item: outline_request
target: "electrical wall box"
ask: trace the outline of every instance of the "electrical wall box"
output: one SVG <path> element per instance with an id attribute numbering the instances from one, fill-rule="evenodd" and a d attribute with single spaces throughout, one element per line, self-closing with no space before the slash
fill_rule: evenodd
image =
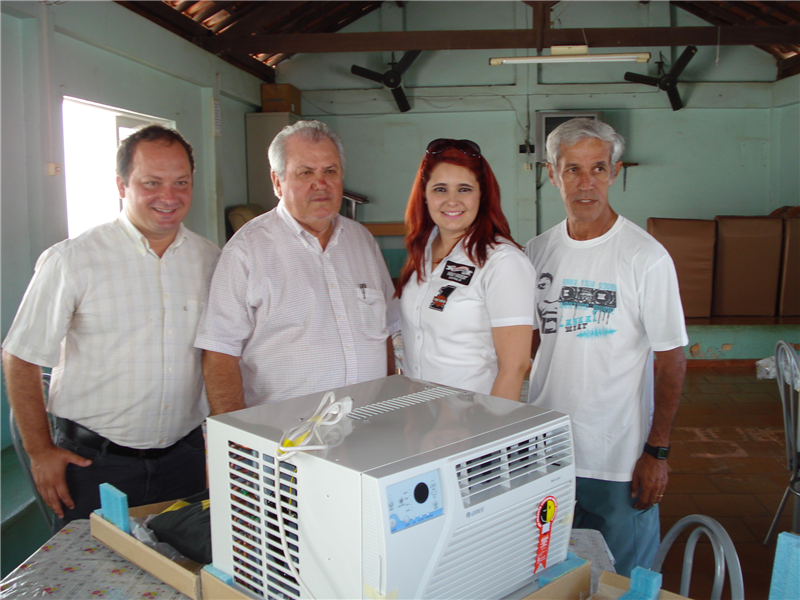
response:
<path id="1" fill-rule="evenodd" d="M 302 115 L 301 108 L 301 91 L 295 87 L 289 84 L 262 84 L 261 88 L 262 108 L 262 112 L 288 112 L 298 116 Z"/>
<path id="2" fill-rule="evenodd" d="M 560 110 L 558 111 L 537 111 L 535 114 L 535 154 L 537 162 L 543 163 L 547 162 L 547 155 L 546 142 L 549 135 L 556 127 L 565 122 L 574 118 L 588 118 L 592 119 L 603 120 L 605 114 L 601 111 L 582 111 Z"/>
<path id="3" fill-rule="evenodd" d="M 337 400 L 347 396 L 353 399 L 353 411 L 337 424 L 320 428 L 328 449 L 300 453 L 276 466 L 275 458 L 282 434 L 310 417 L 317 410 L 324 393 L 249 408 L 208 418 L 208 447 L 214 567 L 232 576 L 236 587 L 251 597 L 290 600 L 306 598 L 287 565 L 281 545 L 276 506 L 282 511 L 291 558 L 310 592 L 315 598 L 501 598 L 534 581 L 536 572 L 565 560 L 572 525 L 575 490 L 573 445 L 570 422 L 565 415 L 526 404 L 450 388 L 397 375 L 334 390 Z"/>

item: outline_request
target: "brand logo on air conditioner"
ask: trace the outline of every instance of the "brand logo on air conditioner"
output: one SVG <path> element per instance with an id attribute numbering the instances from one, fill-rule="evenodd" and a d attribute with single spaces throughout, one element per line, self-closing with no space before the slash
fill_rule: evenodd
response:
<path id="1" fill-rule="evenodd" d="M 480 508 L 472 511 L 469 511 L 466 513 L 466 517 L 469 518 L 477 515 L 484 512 L 484 506 Z"/>

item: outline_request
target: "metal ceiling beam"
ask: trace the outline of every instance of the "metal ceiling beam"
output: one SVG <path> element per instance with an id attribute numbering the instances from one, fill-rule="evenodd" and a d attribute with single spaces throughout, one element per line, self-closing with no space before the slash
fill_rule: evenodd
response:
<path id="1" fill-rule="evenodd" d="M 537 48 L 538 43 L 534 30 L 477 30 L 473 31 L 439 31 L 293 34 L 245 36 L 237 40 L 223 40 L 205 37 L 194 41 L 214 54 L 231 50 L 251 54 L 393 51 L 416 50 Z M 749 45 L 772 44 L 795 44 L 800 37 L 800 25 L 766 26 L 747 26 L 710 27 L 658 27 L 624 28 L 549 29 L 543 31 L 543 46 L 588 44 L 591 49 L 625 47 L 681 46 Z"/>

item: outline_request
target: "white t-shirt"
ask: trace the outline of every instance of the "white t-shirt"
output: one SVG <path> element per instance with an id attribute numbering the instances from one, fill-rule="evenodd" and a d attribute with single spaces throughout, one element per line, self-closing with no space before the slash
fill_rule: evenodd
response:
<path id="1" fill-rule="evenodd" d="M 413 274 L 402 293 L 401 306 L 405 375 L 489 395 L 498 371 L 491 328 L 534 324 L 534 296 L 536 275 L 532 266 L 521 251 L 509 243 L 499 243 L 489 251 L 486 263 L 481 267 L 473 264 L 460 242 L 421 284 Z M 426 273 L 431 271 L 431 244 L 439 230 L 434 228 L 425 251 Z"/>
<path id="2" fill-rule="evenodd" d="M 616 223 L 604 235 L 586 242 L 569 238 L 565 221 L 528 242 L 525 249 L 539 276 L 536 294 L 537 320 L 541 341 L 533 366 L 529 391 L 529 402 L 568 414 L 572 418 L 577 476 L 612 481 L 629 481 L 650 429 L 653 403 L 653 351 L 668 351 L 688 343 L 675 269 L 669 254 L 654 238 L 622 216 L 618 216 Z"/>
<path id="3" fill-rule="evenodd" d="M 212 278 L 208 303 L 199 323 L 195 347 L 239 357 L 246 405 L 274 402 L 387 376 L 386 338 L 400 329 L 398 300 L 393 299 L 394 288 L 378 244 L 363 225 L 341 216 L 336 217 L 331 238 L 325 248 L 292 217 L 281 202 L 276 208 L 244 225 L 223 249 Z"/>

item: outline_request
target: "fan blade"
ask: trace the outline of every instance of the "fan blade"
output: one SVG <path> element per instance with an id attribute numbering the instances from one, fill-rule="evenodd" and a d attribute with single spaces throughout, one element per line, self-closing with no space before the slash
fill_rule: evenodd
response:
<path id="1" fill-rule="evenodd" d="M 351 73 L 371 80 L 381 84 L 383 84 L 383 75 L 374 71 L 361 67 L 357 65 L 351 65 Z"/>
<path id="2" fill-rule="evenodd" d="M 680 96 L 676 88 L 670 88 L 667 92 L 673 111 L 680 110 L 683 106 Z"/>
<path id="3" fill-rule="evenodd" d="M 399 62 L 394 66 L 393 70 L 399 74 L 402 75 L 419 55 L 422 51 L 415 50 L 405 52 L 403 56 Z"/>
<path id="4" fill-rule="evenodd" d="M 410 106 L 407 99 L 402 87 L 398 86 L 398 87 L 391 89 L 391 91 L 397 104 L 399 108 L 400 112 L 406 112 L 410 110 Z"/>
<path id="5" fill-rule="evenodd" d="M 688 46 L 684 51 L 670 70 L 670 74 L 678 77 L 682 72 L 693 57 L 697 52 L 697 47 L 693 46 Z"/>
<path id="6" fill-rule="evenodd" d="M 659 82 L 658 78 L 653 77 L 631 72 L 626 72 L 624 76 L 625 80 L 657 87 Z"/>

